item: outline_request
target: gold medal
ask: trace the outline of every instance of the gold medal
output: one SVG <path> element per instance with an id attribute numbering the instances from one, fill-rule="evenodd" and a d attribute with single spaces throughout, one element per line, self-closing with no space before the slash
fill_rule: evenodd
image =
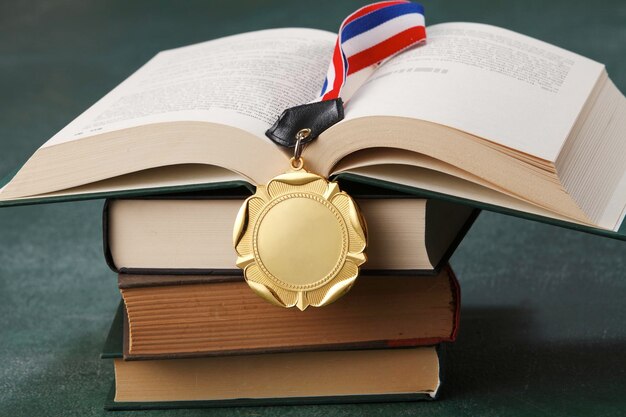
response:
<path id="1" fill-rule="evenodd" d="M 255 194 L 246 200 L 239 211 L 234 227 L 233 240 L 238 257 L 237 266 L 243 269 L 246 281 L 255 292 L 273 304 L 284 307 L 297 307 L 302 311 L 310 305 L 320 307 L 335 301 L 350 289 L 358 276 L 359 268 L 366 260 L 365 251 L 367 241 L 365 224 L 356 204 L 348 194 L 340 190 L 338 184 L 303 169 L 304 162 L 300 155 L 300 139 L 306 136 L 308 128 L 298 132 L 295 154 L 291 161 L 291 170 L 274 178 L 266 185 L 258 186 Z"/>

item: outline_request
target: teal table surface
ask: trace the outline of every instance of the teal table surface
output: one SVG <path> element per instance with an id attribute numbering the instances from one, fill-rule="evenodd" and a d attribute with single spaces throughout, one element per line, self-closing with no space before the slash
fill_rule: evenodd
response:
<path id="1" fill-rule="evenodd" d="M 463 293 L 461 328 L 457 342 L 450 346 L 442 398 L 437 402 L 323 406 L 244 408 L 158 412 L 136 412 L 132 415 L 301 416 L 615 416 L 626 414 L 626 242 L 614 241 L 492 213 L 483 213 L 452 259 Z M 39 145 L 159 51 L 244 31 L 283 26 L 309 26 L 335 31 L 342 18 L 363 3 L 324 0 L 315 2 L 105 1 L 52 0 L 4 1 L 0 3 L 0 173 L 7 173 L 27 158 Z M 100 221 L 102 201 L 85 202 L 0 209 L 0 416 L 92 416 L 108 414 L 101 409 L 113 376 L 111 363 L 99 359 L 100 349 L 119 299 L 115 276 L 106 266 L 102 255 Z M 622 1 L 505 1 L 425 1 L 428 23 L 448 21 L 477 21 L 508 27 L 577 52 L 606 64 L 610 75 L 621 90 L 626 92 L 626 3 Z"/>

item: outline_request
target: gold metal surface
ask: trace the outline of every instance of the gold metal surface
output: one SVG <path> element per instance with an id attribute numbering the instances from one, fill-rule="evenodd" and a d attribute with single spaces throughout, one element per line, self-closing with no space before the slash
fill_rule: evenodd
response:
<path id="1" fill-rule="evenodd" d="M 234 226 L 233 241 L 238 256 L 237 266 L 243 269 L 246 280 L 252 289 L 268 301 L 283 307 L 298 307 L 301 311 L 310 305 L 318 307 L 331 303 L 347 292 L 355 282 L 360 266 L 365 262 L 366 234 L 365 224 L 354 201 L 334 183 L 301 169 L 294 170 L 276 177 L 265 186 L 258 186 L 256 193 L 245 201 L 239 212 Z"/>

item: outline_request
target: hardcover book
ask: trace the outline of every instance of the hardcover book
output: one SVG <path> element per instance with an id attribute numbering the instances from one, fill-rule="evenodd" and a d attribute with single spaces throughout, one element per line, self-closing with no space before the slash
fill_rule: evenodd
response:
<path id="1" fill-rule="evenodd" d="M 106 200 L 103 216 L 105 257 L 113 271 L 127 273 L 186 274 L 242 274 L 235 264 L 236 254 L 232 245 L 233 224 L 246 195 L 209 194 L 180 195 L 143 198 Z M 445 264 L 477 216 L 478 211 L 462 205 L 436 200 L 413 198 L 404 194 L 388 192 L 379 196 L 380 189 L 362 188 L 354 194 L 367 221 L 368 237 L 368 260 L 363 269 L 372 273 L 394 270 L 410 273 L 434 273 Z"/>
<path id="2" fill-rule="evenodd" d="M 626 205 L 626 99 L 608 77 L 603 65 L 568 51 L 505 29 L 474 23 L 444 23 L 428 27 L 427 43 L 407 50 L 380 65 L 358 72 L 365 82 L 348 100 L 344 119 L 321 134 L 304 152 L 308 170 L 324 176 L 371 182 L 424 196 L 450 199 L 481 208 L 517 215 L 626 240 L 626 229 L 623 225 Z M 251 32 L 160 53 L 43 145 L 1 188 L 0 202 L 7 205 L 72 199 L 263 184 L 288 167 L 289 152 L 275 146 L 264 134 L 284 109 L 316 99 L 321 87 L 337 35 L 321 30 L 291 28 Z"/>
<path id="3" fill-rule="evenodd" d="M 302 313 L 298 310 L 277 308 L 251 292 L 241 276 L 164 276 L 119 274 L 119 286 L 125 306 L 124 359 L 153 359 L 277 352 L 310 351 L 422 346 L 454 341 L 458 327 L 460 296 L 458 283 L 451 268 L 446 267 L 436 276 L 392 275 L 361 276 L 349 295 L 327 306 Z"/>

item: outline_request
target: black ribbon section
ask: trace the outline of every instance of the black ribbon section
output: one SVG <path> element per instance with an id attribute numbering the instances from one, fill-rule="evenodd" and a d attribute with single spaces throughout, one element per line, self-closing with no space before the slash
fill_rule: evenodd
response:
<path id="1" fill-rule="evenodd" d="M 342 99 L 338 98 L 333 100 L 328 100 L 292 107 L 284 110 L 280 117 L 272 127 L 266 131 L 266 136 L 279 145 L 287 147 L 294 147 L 296 144 L 296 134 L 302 129 L 308 128 L 312 131 L 306 139 L 301 140 L 301 144 L 306 144 L 317 138 L 321 133 L 344 118 L 344 111 Z"/>

